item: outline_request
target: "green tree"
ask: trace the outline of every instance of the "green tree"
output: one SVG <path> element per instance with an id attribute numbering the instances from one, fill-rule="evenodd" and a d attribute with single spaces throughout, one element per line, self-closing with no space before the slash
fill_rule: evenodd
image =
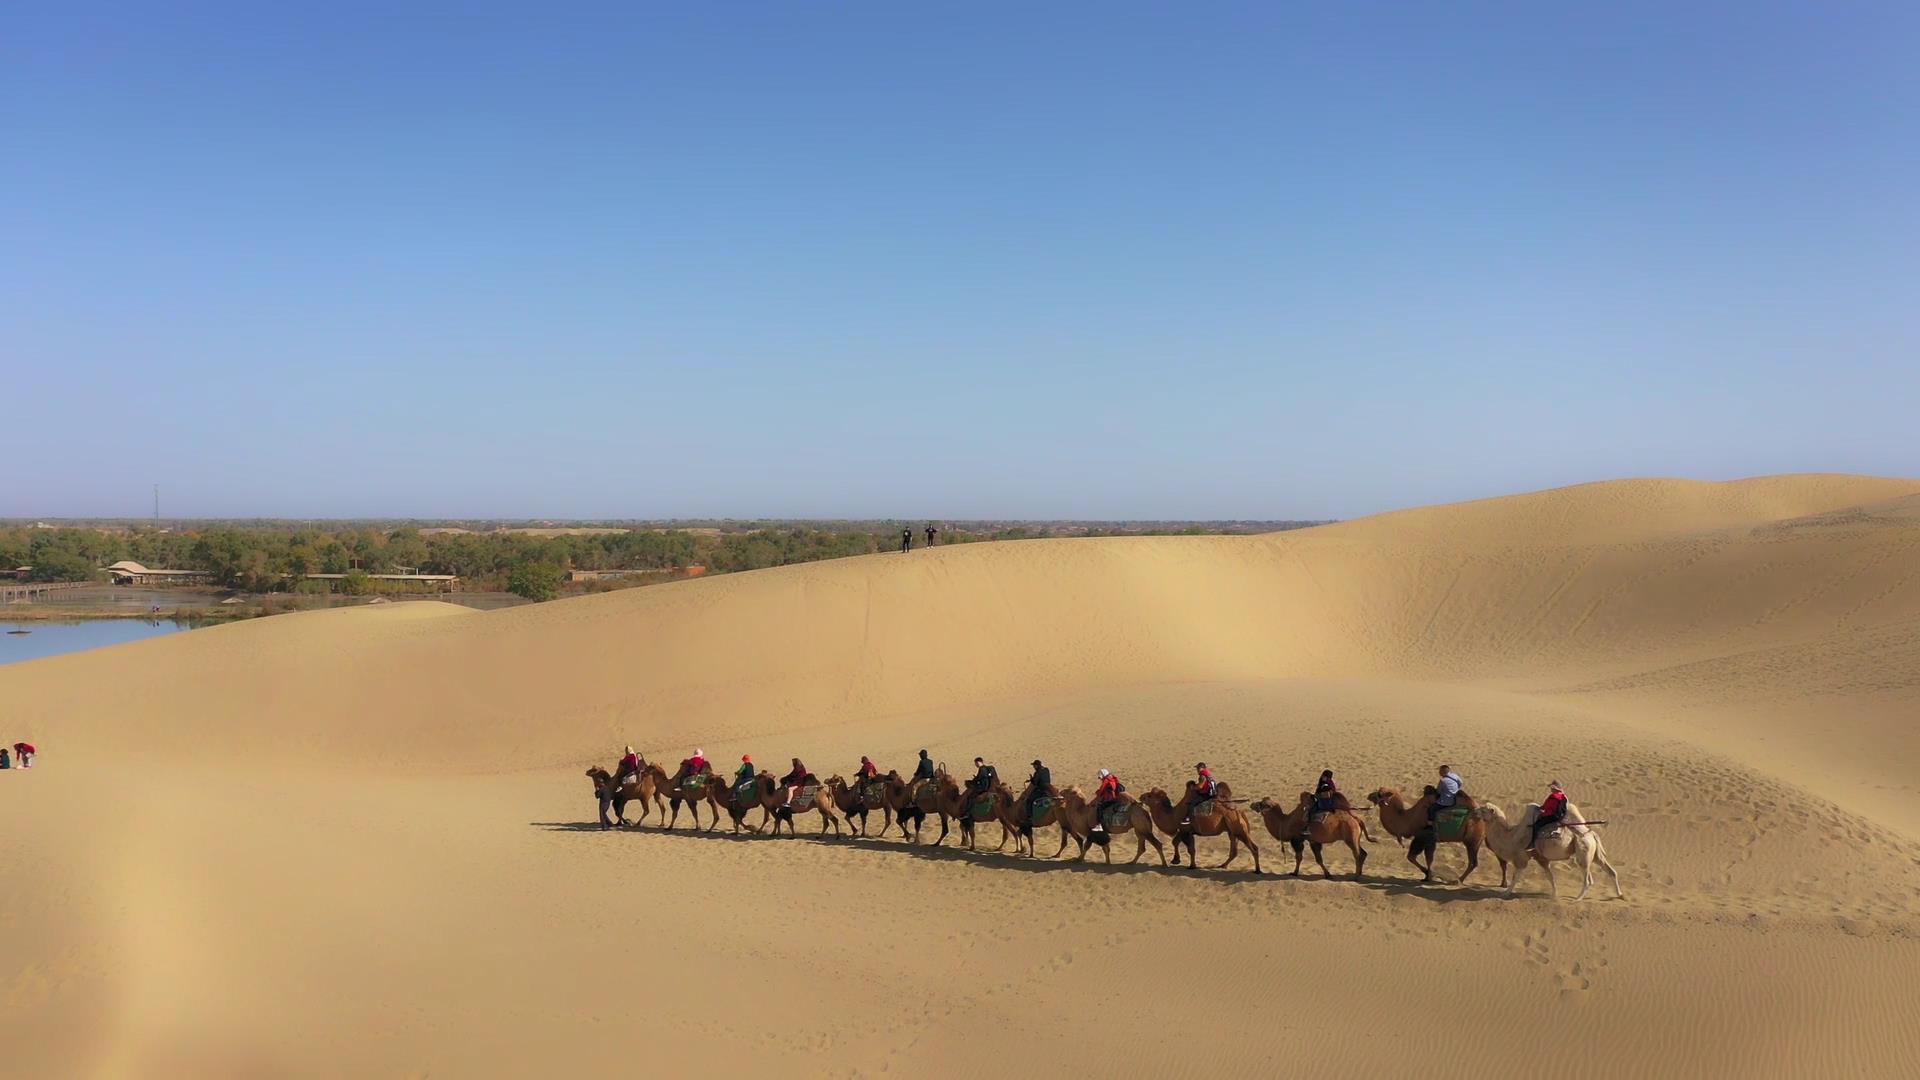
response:
<path id="1" fill-rule="evenodd" d="M 354 569 L 346 572 L 341 584 L 342 593 L 355 596 L 371 594 L 374 590 L 374 581 L 365 571 Z"/>
<path id="2" fill-rule="evenodd" d="M 73 552 L 56 549 L 47 549 L 37 557 L 30 575 L 30 580 L 42 582 L 74 582 L 91 580 L 95 574 L 95 568 L 90 560 Z"/>
<path id="3" fill-rule="evenodd" d="M 560 567 L 552 563 L 536 562 L 516 566 L 509 576 L 508 591 L 533 601 L 550 600 L 558 596 L 564 573 Z"/>

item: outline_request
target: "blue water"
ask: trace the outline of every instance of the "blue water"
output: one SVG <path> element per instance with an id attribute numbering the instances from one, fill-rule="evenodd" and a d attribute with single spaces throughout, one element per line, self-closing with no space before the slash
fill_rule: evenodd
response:
<path id="1" fill-rule="evenodd" d="M 102 619 L 74 622 L 0 622 L 0 664 L 41 658 L 169 634 L 188 629 L 187 624 L 170 621 L 151 621 L 140 619 Z M 23 636 L 11 632 L 20 630 L 31 631 Z"/>

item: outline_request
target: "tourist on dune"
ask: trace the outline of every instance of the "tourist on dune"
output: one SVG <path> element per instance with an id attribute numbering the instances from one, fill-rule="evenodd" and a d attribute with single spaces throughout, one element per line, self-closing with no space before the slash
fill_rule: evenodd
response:
<path id="1" fill-rule="evenodd" d="M 631 745 L 626 745 L 625 753 L 617 766 L 613 780 L 613 785 L 616 789 L 626 780 L 630 778 L 637 778 L 640 771 L 640 765 L 639 758 L 635 750 Z"/>
<path id="2" fill-rule="evenodd" d="M 924 530 L 925 536 L 926 546 L 930 548 L 935 545 L 935 541 L 937 529 L 929 523 Z"/>
<path id="3" fill-rule="evenodd" d="M 913 542 L 913 534 L 911 528 L 904 528 L 902 532 L 902 537 L 901 550 L 903 553 L 910 550 Z"/>
<path id="4" fill-rule="evenodd" d="M 1041 796 L 1051 794 L 1052 790 L 1051 773 L 1039 758 L 1031 762 L 1033 772 L 1029 779 L 1027 788 L 1022 796 L 1019 813 L 1022 818 L 1030 817 L 1033 802 Z"/>
<path id="5" fill-rule="evenodd" d="M 976 774 L 968 783 L 968 794 L 970 799 L 975 798 L 991 789 L 998 782 L 997 769 L 993 766 L 986 763 L 983 757 L 975 757 Z"/>
<path id="6" fill-rule="evenodd" d="M 800 759 L 796 757 L 791 760 L 792 767 L 789 773 L 781 779 L 781 783 L 785 790 L 785 796 L 784 805 L 790 806 L 798 790 L 811 775 Z"/>
<path id="7" fill-rule="evenodd" d="M 710 764 L 704 756 L 704 750 L 697 747 L 692 756 L 682 761 L 678 771 L 673 779 L 673 783 L 677 785 L 687 778 L 710 770 Z"/>
<path id="8" fill-rule="evenodd" d="M 0 769 L 12 769 L 11 754 L 9 749 L 5 747 L 0 747 Z"/>
<path id="9" fill-rule="evenodd" d="M 32 768 L 36 752 L 34 744 L 25 742 L 17 742 L 13 747 L 19 768 Z"/>
<path id="10" fill-rule="evenodd" d="M 1440 811 L 1455 806 L 1462 792 L 1463 782 L 1450 764 L 1440 764 L 1438 770 L 1440 779 L 1434 790 L 1435 794 L 1429 806 L 1428 815 L 1429 825 L 1433 822 Z"/>
<path id="11" fill-rule="evenodd" d="M 856 784 L 870 783 L 878 777 L 877 767 L 867 755 L 862 755 L 858 766 L 855 772 L 855 780 Z"/>
<path id="12" fill-rule="evenodd" d="M 1340 792 L 1331 769 L 1325 769 L 1321 775 L 1316 785 L 1311 807 L 1310 816 L 1322 816 L 1339 809 L 1348 809 L 1345 798 Z"/>
<path id="13" fill-rule="evenodd" d="M 1540 813 L 1533 826 L 1532 838 L 1528 850 L 1534 850 L 1543 832 L 1547 832 L 1563 823 L 1566 813 L 1567 797 L 1560 782 L 1556 780 L 1550 783 L 1550 791 L 1540 804 Z"/>
<path id="14" fill-rule="evenodd" d="M 1195 784 L 1195 793 L 1194 802 L 1197 803 L 1213 797 L 1216 788 L 1214 777 L 1205 762 L 1201 762 L 1196 765 L 1197 778 Z"/>
<path id="15" fill-rule="evenodd" d="M 742 763 L 733 776 L 737 785 L 755 777 L 756 771 L 749 754 L 743 754 L 741 759 Z"/>
<path id="16" fill-rule="evenodd" d="M 919 753 L 919 758 L 912 779 L 917 782 L 923 780 L 933 780 L 935 773 L 934 764 L 926 749 L 921 749 Z"/>
<path id="17" fill-rule="evenodd" d="M 1125 791 L 1124 784 L 1109 769 L 1101 768 L 1097 774 L 1098 784 L 1095 795 L 1092 831 L 1105 832 L 1104 821 L 1104 812 L 1107 807 L 1118 800 L 1120 795 Z"/>

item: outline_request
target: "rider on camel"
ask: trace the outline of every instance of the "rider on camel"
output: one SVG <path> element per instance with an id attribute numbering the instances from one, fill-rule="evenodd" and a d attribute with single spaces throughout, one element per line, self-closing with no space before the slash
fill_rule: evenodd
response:
<path id="1" fill-rule="evenodd" d="M 1440 811 L 1454 807 L 1462 794 L 1463 782 L 1450 764 L 1442 764 L 1438 766 L 1439 780 L 1434 790 L 1434 795 L 1429 805 L 1428 821 L 1431 826 Z"/>
<path id="2" fill-rule="evenodd" d="M 756 769 L 749 754 L 743 754 L 741 759 L 742 763 L 735 773 L 734 778 L 736 785 L 744 783 L 754 778 L 756 774 Z"/>
<path id="3" fill-rule="evenodd" d="M 619 761 L 613 779 L 613 784 L 617 787 L 625 780 L 629 778 L 637 778 L 640 771 L 640 764 L 639 757 L 632 745 L 626 745 L 624 755 Z"/>
<path id="4" fill-rule="evenodd" d="M 689 777 L 710 771 L 710 764 L 704 756 L 703 749 L 696 748 L 692 756 L 682 761 L 672 783 L 676 786 Z"/>
<path id="5" fill-rule="evenodd" d="M 1564 822 L 1567 810 L 1567 797 L 1560 782 L 1556 780 L 1551 782 L 1549 794 L 1542 801 L 1538 818 L 1534 822 L 1529 850 L 1533 851 L 1542 834 L 1559 826 Z"/>
<path id="6" fill-rule="evenodd" d="M 1028 787 L 1022 798 L 1018 817 L 1030 821 L 1033 804 L 1038 798 L 1052 794 L 1052 784 L 1050 771 L 1039 758 L 1031 762 L 1033 772 L 1028 782 Z"/>
<path id="7" fill-rule="evenodd" d="M 1345 800 L 1340 793 L 1332 769 L 1325 769 L 1321 775 L 1316 786 L 1310 809 L 1310 815 L 1315 816 L 1324 815 L 1343 807 Z"/>
<path id="8" fill-rule="evenodd" d="M 922 749 L 919 753 L 919 758 L 912 779 L 917 782 L 923 780 L 932 780 L 935 775 L 935 766 L 926 749 Z"/>
<path id="9" fill-rule="evenodd" d="M 784 804 L 790 806 L 800 786 L 812 779 L 812 775 L 797 757 L 792 759 L 792 770 L 780 781 L 786 792 Z"/>
<path id="10" fill-rule="evenodd" d="M 975 757 L 976 774 L 968 783 L 962 812 L 963 820 L 971 820 L 973 803 L 982 796 L 989 792 L 998 781 L 997 769 L 980 757 Z"/>
<path id="11" fill-rule="evenodd" d="M 1124 785 L 1109 769 L 1101 768 L 1098 772 L 1098 786 L 1095 793 L 1093 831 L 1104 832 L 1104 810 L 1116 801 L 1125 790 Z"/>

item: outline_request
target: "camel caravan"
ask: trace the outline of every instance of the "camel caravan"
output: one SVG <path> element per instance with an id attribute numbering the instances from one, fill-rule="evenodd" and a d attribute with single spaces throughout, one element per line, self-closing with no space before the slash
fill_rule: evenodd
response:
<path id="1" fill-rule="evenodd" d="M 1438 779 L 1410 803 L 1398 788 L 1380 787 L 1367 794 L 1365 807 L 1352 806 L 1327 769 L 1312 791 L 1302 791 L 1290 802 L 1271 798 L 1243 801 L 1202 762 L 1178 793 L 1155 787 L 1135 798 L 1112 772 L 1101 768 L 1091 794 L 1075 786 L 1055 788 L 1048 768 L 1037 759 L 1025 789 L 1017 796 L 985 759 L 975 758 L 975 775 L 964 784 L 922 750 L 913 775 L 882 771 L 864 756 L 851 781 L 836 774 L 820 780 L 796 757 L 783 777 L 758 767 L 747 754 L 731 777 L 719 776 L 699 749 L 671 774 L 629 747 L 614 770 L 588 768 L 603 829 L 640 826 L 657 812 L 662 829 L 675 829 L 684 804 L 696 829 L 715 830 L 725 814 L 733 832 L 797 836 L 796 819 L 818 815 L 820 837 L 872 838 L 876 813 L 882 838 L 894 830 L 908 843 L 941 845 L 954 831 L 968 851 L 977 850 L 981 826 L 998 826 L 996 853 L 1012 842 L 1016 854 L 1037 858 L 1037 838 L 1058 831 L 1055 860 L 1073 843 L 1077 862 L 1097 847 L 1110 865 L 1114 843 L 1133 839 L 1132 865 L 1151 847 L 1163 866 L 1197 868 L 1196 837 L 1226 836 L 1229 851 L 1219 870 L 1233 865 L 1245 847 L 1255 874 L 1264 873 L 1252 823 L 1256 815 L 1272 839 L 1292 848 L 1296 877 L 1309 851 L 1324 878 L 1334 877 L 1323 856 L 1327 846 L 1347 849 L 1355 880 L 1363 877 L 1373 834 L 1362 814 L 1377 811 L 1380 828 L 1406 848 L 1406 860 L 1431 884 L 1435 854 L 1441 844 L 1462 846 L 1466 868 L 1451 884 L 1463 884 L 1475 873 L 1484 850 L 1499 863 L 1504 894 L 1512 897 L 1527 866 L 1537 863 L 1547 875 L 1549 896 L 1558 896 L 1553 864 L 1570 862 L 1584 879 L 1575 900 L 1585 899 L 1593 885 L 1596 864 L 1610 874 L 1616 898 L 1624 898 L 1618 878 L 1590 821 L 1553 781 L 1546 797 L 1511 819 L 1500 807 L 1468 796 L 1452 766 L 1440 765 Z M 923 833 L 936 819 L 940 830 L 929 842 Z"/>

